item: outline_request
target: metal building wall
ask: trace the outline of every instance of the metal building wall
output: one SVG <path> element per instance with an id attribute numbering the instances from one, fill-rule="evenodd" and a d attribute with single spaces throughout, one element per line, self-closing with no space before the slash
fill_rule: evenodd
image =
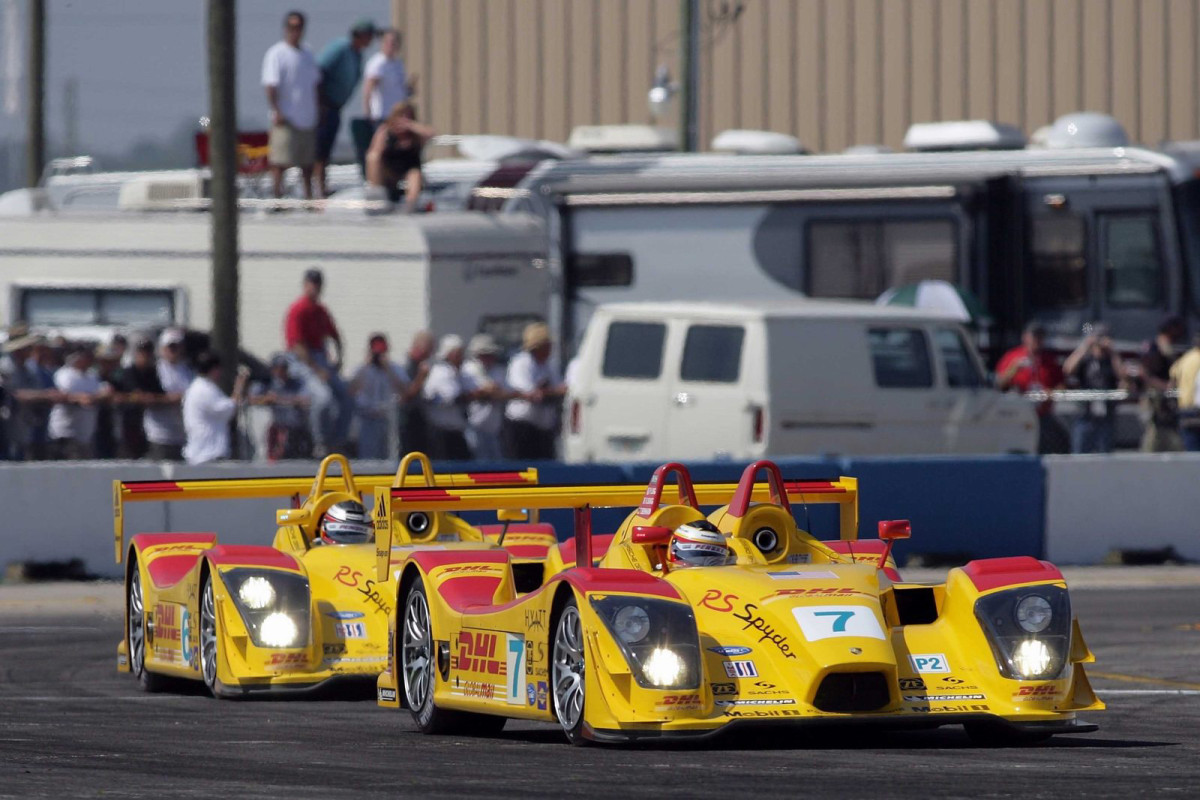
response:
<path id="1" fill-rule="evenodd" d="M 1136 141 L 1154 145 L 1165 139 L 1200 139 L 1197 44 L 1200 33 L 1200 0 L 744 0 L 744 10 L 735 24 L 704 29 L 701 57 L 700 142 L 729 127 L 762 128 L 795 134 L 812 150 L 836 151 L 853 144 L 882 143 L 898 148 L 910 122 L 943 119 L 986 118 L 1019 124 L 1027 133 L 1065 112 L 1087 109 L 1113 113 Z M 498 133 L 564 141 L 575 124 L 650 122 L 646 99 L 656 64 L 667 63 L 678 79 L 680 0 L 392 0 L 394 22 L 405 34 L 404 52 L 410 72 L 420 73 L 419 109 L 441 133 Z M 700 0 L 702 19 L 723 4 Z"/>

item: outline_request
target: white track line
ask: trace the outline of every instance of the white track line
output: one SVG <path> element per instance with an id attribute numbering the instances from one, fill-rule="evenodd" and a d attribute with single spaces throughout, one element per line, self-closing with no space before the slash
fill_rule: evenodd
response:
<path id="1" fill-rule="evenodd" d="M 1180 689 L 1113 689 L 1109 690 L 1097 690 L 1097 694 L 1102 696 L 1119 695 L 1152 695 L 1175 696 L 1200 696 L 1200 690 Z"/>

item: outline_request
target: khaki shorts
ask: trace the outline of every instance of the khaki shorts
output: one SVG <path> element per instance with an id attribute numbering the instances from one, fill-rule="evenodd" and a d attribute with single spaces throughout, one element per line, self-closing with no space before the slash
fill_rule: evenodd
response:
<path id="1" fill-rule="evenodd" d="M 285 123 L 271 128 L 269 136 L 269 161 L 272 166 L 282 166 L 311 167 L 315 158 L 315 129 L 299 129 Z"/>

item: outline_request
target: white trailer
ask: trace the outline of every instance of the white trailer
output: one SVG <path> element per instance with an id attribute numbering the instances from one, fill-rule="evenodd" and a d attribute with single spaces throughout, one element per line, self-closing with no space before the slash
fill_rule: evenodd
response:
<path id="1" fill-rule="evenodd" d="M 517 343 L 524 323 L 546 319 L 552 285 L 544 259 L 545 239 L 542 222 L 532 215 L 498 216 L 470 213 L 372 216 L 295 211 L 275 214 L 243 214 L 240 223 L 240 320 L 242 348 L 261 357 L 283 348 L 283 323 L 288 305 L 299 296 L 303 271 L 315 266 L 325 271 L 325 300 L 341 330 L 350 365 L 359 362 L 371 332 L 385 332 L 399 354 L 415 332 L 426 327 L 436 334 L 489 332 L 508 344 Z M 212 325 L 212 300 L 209 215 L 182 212 L 142 214 L 113 211 L 95 214 L 38 212 L 28 216 L 0 217 L 0 296 L 6 324 L 21 320 L 40 330 L 111 332 L 178 325 L 206 330 Z"/>

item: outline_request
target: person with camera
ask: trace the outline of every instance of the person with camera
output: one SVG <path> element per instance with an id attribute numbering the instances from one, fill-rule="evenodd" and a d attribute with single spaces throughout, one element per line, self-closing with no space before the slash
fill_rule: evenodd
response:
<path id="1" fill-rule="evenodd" d="M 223 366 L 218 355 L 205 351 L 196 360 L 196 375 L 184 394 L 182 410 L 186 437 L 183 456 L 188 464 L 200 464 L 230 457 L 230 422 L 244 398 L 250 372 L 246 367 L 239 367 L 231 396 L 226 396 L 219 385 Z"/>
<path id="2" fill-rule="evenodd" d="M 1063 372 L 1055 356 L 1044 349 L 1045 329 L 1039 322 L 1031 322 L 1022 334 L 1022 344 L 1007 352 L 1001 359 L 996 368 L 996 387 L 1003 392 L 1013 387 L 1023 394 L 1034 392 L 1049 392 L 1062 387 L 1064 380 Z M 1053 413 L 1053 401 L 1047 398 L 1038 402 L 1036 409 L 1039 423 L 1038 452 L 1042 454 L 1067 452 L 1069 439 L 1065 428 Z"/>
<path id="3" fill-rule="evenodd" d="M 427 370 L 419 370 L 414 380 L 403 366 L 389 358 L 389 345 L 385 334 L 375 333 L 369 339 L 367 361 L 357 370 L 350 384 L 350 392 L 354 398 L 358 420 L 357 455 L 363 459 L 385 459 L 391 457 L 393 441 L 389 429 L 397 404 L 410 402 L 422 390 Z"/>
<path id="4" fill-rule="evenodd" d="M 1090 323 L 1084 326 L 1084 338 L 1064 363 L 1064 372 L 1074 388 L 1099 392 L 1109 392 L 1119 389 L 1125 382 L 1125 370 L 1113 346 L 1107 327 L 1102 323 Z M 1080 416 L 1074 421 L 1071 432 L 1072 453 L 1110 453 L 1113 449 L 1116 414 L 1116 402 L 1107 398 L 1083 401 Z"/>

